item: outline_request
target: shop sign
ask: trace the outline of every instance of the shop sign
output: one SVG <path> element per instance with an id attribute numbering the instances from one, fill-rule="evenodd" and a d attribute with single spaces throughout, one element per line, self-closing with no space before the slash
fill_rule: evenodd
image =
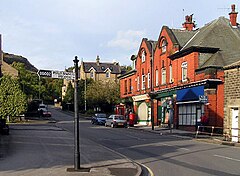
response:
<path id="1" fill-rule="evenodd" d="M 204 95 L 199 95 L 199 102 L 203 103 L 207 103 L 208 101 L 208 97 Z"/>

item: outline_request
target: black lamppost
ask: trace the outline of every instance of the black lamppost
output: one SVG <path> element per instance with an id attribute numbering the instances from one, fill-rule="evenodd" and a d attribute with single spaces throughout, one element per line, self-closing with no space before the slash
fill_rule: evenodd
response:
<path id="1" fill-rule="evenodd" d="M 151 118 L 152 130 L 154 130 L 154 104 L 153 97 L 154 99 L 153 94 L 154 90 L 153 86 L 154 88 L 153 83 L 153 77 L 154 79 L 153 74 L 153 70 L 154 54 L 154 41 L 149 41 L 151 44 L 152 48 L 151 52 L 152 56 L 150 60 L 150 65 L 151 69 L 150 70 L 151 74 L 150 83 L 150 89 L 151 93 L 150 91 L 151 105 Z"/>
<path id="2" fill-rule="evenodd" d="M 79 138 L 79 118 L 78 101 L 78 63 L 79 61 L 77 56 L 76 55 L 74 61 L 73 59 L 75 71 L 74 88 L 74 113 L 75 111 L 74 120 L 74 153 L 74 170 L 79 170 L 80 168 L 80 157 Z"/>

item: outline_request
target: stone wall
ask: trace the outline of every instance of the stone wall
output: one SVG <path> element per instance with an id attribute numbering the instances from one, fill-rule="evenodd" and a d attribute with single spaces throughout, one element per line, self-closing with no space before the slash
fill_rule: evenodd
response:
<path id="1" fill-rule="evenodd" d="M 225 82 L 224 83 L 224 133 L 230 135 L 231 135 L 232 117 L 232 108 L 238 108 L 240 111 L 240 68 L 238 67 L 234 68 L 232 68 L 224 71 Z M 239 126 L 240 128 L 240 123 Z"/>

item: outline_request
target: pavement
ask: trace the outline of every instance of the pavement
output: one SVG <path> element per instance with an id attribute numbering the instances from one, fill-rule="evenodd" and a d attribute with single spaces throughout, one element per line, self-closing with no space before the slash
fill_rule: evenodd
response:
<path id="1" fill-rule="evenodd" d="M 81 170 L 74 170 L 72 166 L 57 167 L 47 168 L 41 169 L 43 168 L 38 168 L 40 175 L 54 175 L 59 176 L 64 175 L 93 176 L 138 176 L 151 175 L 149 170 L 140 164 L 130 160 L 123 156 L 122 159 L 118 159 L 113 161 L 103 162 L 105 163 L 85 164 L 81 165 Z M 198 134 L 198 138 L 196 138 L 196 132 L 186 131 L 175 129 L 169 129 L 165 127 L 155 126 L 153 131 L 151 126 L 146 126 L 137 124 L 133 127 L 128 128 L 134 130 L 139 130 L 143 131 L 157 134 L 162 135 L 170 135 L 176 137 L 189 139 L 196 140 L 204 142 L 219 144 L 235 146 L 239 146 L 240 148 L 240 143 L 233 143 L 228 141 L 224 141 L 223 137 L 215 136 L 204 135 Z M 42 120 L 44 119 L 32 118 L 24 123 L 34 124 L 55 123 L 55 120 L 50 118 Z M 0 146 L 0 161 L 5 159 L 1 159 L 1 142 L 5 139 L 1 137 Z M 20 175 L 29 176 L 25 173 L 19 173 L 16 175 Z M 106 149 L 112 152 L 115 152 L 110 149 Z M 33 174 L 33 172 L 28 171 L 28 173 Z M 15 175 L 7 173 L 6 175 Z M 14 135 L 13 133 L 9 135 Z M 1 170 L 0 175 L 2 175 Z"/>

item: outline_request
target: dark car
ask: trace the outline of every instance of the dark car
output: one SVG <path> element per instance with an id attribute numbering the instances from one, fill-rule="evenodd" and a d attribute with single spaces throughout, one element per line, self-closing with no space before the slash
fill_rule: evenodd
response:
<path id="1" fill-rule="evenodd" d="M 1 134 L 5 134 L 8 135 L 9 133 L 9 127 L 6 123 L 6 119 L 0 119 L 0 132 Z"/>
<path id="2" fill-rule="evenodd" d="M 110 115 L 107 119 L 105 125 L 106 126 L 111 126 L 112 128 L 120 126 L 125 127 L 127 127 L 127 122 L 126 118 L 122 115 L 117 115 L 113 114 L 115 115 Z"/>
<path id="3" fill-rule="evenodd" d="M 97 113 L 92 117 L 91 122 L 92 124 L 103 125 L 105 124 L 107 116 L 105 113 Z"/>

